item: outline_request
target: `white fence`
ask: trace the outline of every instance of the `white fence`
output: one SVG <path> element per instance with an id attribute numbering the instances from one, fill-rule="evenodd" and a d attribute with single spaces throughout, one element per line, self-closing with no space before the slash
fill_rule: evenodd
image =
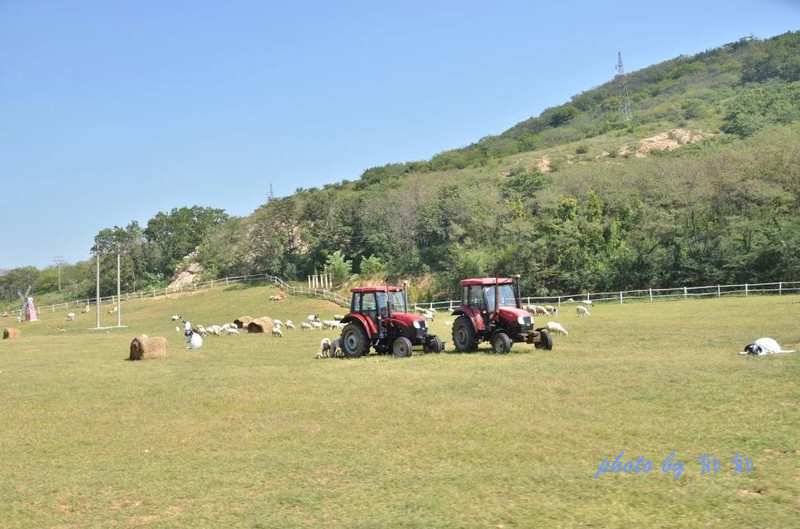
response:
<path id="1" fill-rule="evenodd" d="M 255 274 L 207 281 L 193 284 L 187 287 L 166 288 L 122 294 L 119 298 L 123 301 L 158 297 L 178 293 L 210 289 L 237 283 L 260 282 L 267 282 L 272 284 L 292 295 L 302 295 L 329 300 L 343 307 L 349 307 L 351 301 L 333 292 L 324 289 L 295 287 L 290 285 L 278 277 L 265 274 Z M 37 307 L 37 312 L 50 311 L 55 312 L 56 309 L 82 308 L 88 306 L 92 309 L 97 303 L 97 299 L 93 298 Z M 118 296 L 107 296 L 100 298 L 100 305 L 116 305 Z"/>
<path id="2" fill-rule="evenodd" d="M 800 281 L 785 282 L 729 285 L 720 285 L 693 287 L 654 288 L 613 292 L 594 292 L 564 295 L 536 297 L 523 296 L 521 300 L 523 305 L 538 304 L 547 304 L 558 305 L 569 302 L 585 300 L 590 300 L 594 303 L 601 302 L 609 302 L 622 303 L 640 301 L 661 301 L 682 300 L 709 297 L 763 295 L 779 295 L 800 293 Z M 429 303 L 417 303 L 412 305 L 413 309 L 432 308 L 445 311 L 452 310 L 460 305 L 460 300 L 445 301 Z"/>
<path id="3" fill-rule="evenodd" d="M 600 302 L 610 302 L 621 303 L 641 301 L 665 301 L 709 297 L 763 295 L 779 295 L 800 293 L 800 281 L 785 282 L 689 287 L 632 290 L 613 292 L 595 292 L 566 295 L 521 298 L 523 304 L 547 304 L 560 305 L 571 301 L 590 300 L 595 303 Z M 329 300 L 343 307 L 349 307 L 350 300 L 325 289 L 294 287 L 277 277 L 266 274 L 259 274 L 226 278 L 193 284 L 189 287 L 165 288 L 144 292 L 137 292 L 120 295 L 121 300 L 143 299 L 190 291 L 204 290 L 236 283 L 259 282 L 268 282 L 292 295 L 302 295 Z M 40 312 L 50 310 L 76 308 L 96 305 L 96 299 L 86 299 L 36 308 Z M 449 300 L 429 303 L 412 303 L 412 309 L 434 308 L 441 311 L 452 310 L 460 305 L 460 300 Z M 100 305 L 113 305 L 117 303 L 116 295 L 100 298 Z"/>

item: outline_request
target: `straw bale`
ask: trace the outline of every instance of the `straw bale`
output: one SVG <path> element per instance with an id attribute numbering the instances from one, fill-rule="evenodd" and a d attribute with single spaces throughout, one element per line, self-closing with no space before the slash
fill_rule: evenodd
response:
<path id="1" fill-rule="evenodd" d="M 272 319 L 268 317 L 260 317 L 262 318 L 257 318 L 250 322 L 247 326 L 248 332 L 253 333 L 271 333 L 274 326 L 274 323 Z"/>
<path id="2" fill-rule="evenodd" d="M 242 316 L 236 319 L 235 319 L 233 323 L 237 325 L 238 328 L 246 328 L 250 322 L 254 319 L 250 316 Z"/>
<path id="3" fill-rule="evenodd" d="M 22 337 L 22 330 L 18 328 L 6 328 L 3 332 L 3 339 L 14 339 Z"/>
<path id="4" fill-rule="evenodd" d="M 162 358 L 168 356 L 168 344 L 166 338 L 162 337 L 156 337 L 140 336 L 133 339 L 130 346 L 130 360 L 137 360 L 153 358 Z"/>

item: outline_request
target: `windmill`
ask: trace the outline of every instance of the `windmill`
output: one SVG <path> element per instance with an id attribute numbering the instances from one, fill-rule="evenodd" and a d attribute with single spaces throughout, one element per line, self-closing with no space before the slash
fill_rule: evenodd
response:
<path id="1" fill-rule="evenodd" d="M 24 312 L 25 321 L 33 322 L 34 321 L 38 321 L 36 310 L 34 305 L 33 298 L 29 296 L 31 286 L 29 285 L 24 295 L 19 289 L 18 294 L 23 303 L 20 315 L 21 317 Z"/>

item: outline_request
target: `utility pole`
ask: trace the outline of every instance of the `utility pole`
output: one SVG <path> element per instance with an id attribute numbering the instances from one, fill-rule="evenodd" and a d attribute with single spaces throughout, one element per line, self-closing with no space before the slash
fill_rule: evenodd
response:
<path id="1" fill-rule="evenodd" d="M 57 264 L 58 270 L 58 290 L 60 291 L 62 290 L 61 281 L 61 266 L 64 261 L 63 256 L 55 256 L 53 261 Z"/>
<path id="2" fill-rule="evenodd" d="M 616 68 L 616 81 L 619 86 L 620 92 L 620 115 L 623 121 L 629 123 L 632 119 L 632 111 L 631 111 L 627 85 L 627 79 L 624 68 L 621 52 L 618 52 L 618 60 Z"/>

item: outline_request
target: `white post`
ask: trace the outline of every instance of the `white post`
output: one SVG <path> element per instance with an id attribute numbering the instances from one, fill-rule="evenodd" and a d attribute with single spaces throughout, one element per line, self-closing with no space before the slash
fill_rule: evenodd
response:
<path id="1" fill-rule="evenodd" d="M 718 283 L 717 288 L 718 297 L 721 297 L 721 287 Z"/>
<path id="2" fill-rule="evenodd" d="M 623 292 L 620 291 L 619 294 L 620 304 L 623 304 Z"/>
<path id="3" fill-rule="evenodd" d="M 99 330 L 100 326 L 100 255 L 98 250 L 96 257 L 96 326 Z"/>
<path id="4" fill-rule="evenodd" d="M 688 289 L 685 285 L 684 287 L 684 298 L 687 299 L 688 299 Z"/>
<path id="5" fill-rule="evenodd" d="M 745 285 L 745 295 L 748 296 L 749 292 L 749 287 L 747 283 Z"/>
<path id="6" fill-rule="evenodd" d="M 120 279 L 121 275 L 120 270 L 120 254 L 118 250 L 117 257 L 117 326 L 121 328 L 121 302 L 120 291 L 121 293 L 120 287 L 121 283 Z"/>
<path id="7" fill-rule="evenodd" d="M 653 291 L 651 286 L 649 289 L 649 299 L 652 303 L 653 299 Z"/>
<path id="8" fill-rule="evenodd" d="M 779 295 L 782 295 L 782 282 L 779 282 Z"/>

